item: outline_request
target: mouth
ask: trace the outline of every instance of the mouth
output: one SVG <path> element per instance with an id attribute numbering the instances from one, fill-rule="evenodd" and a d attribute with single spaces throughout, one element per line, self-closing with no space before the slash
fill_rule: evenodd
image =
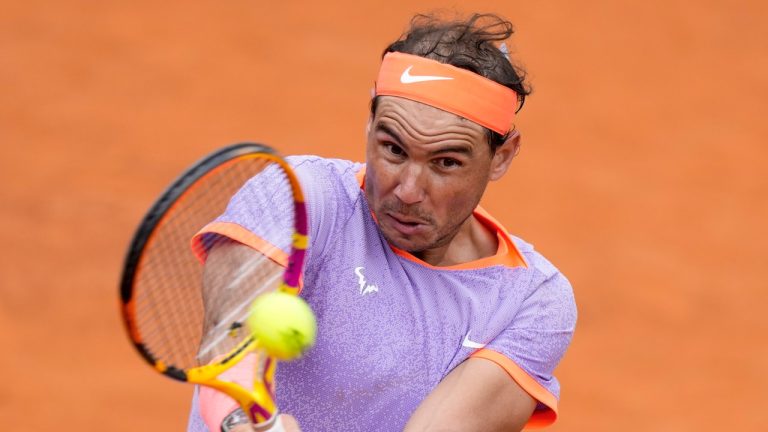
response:
<path id="1" fill-rule="evenodd" d="M 386 215 L 391 223 L 390 223 L 397 231 L 406 236 L 411 236 L 416 235 L 425 230 L 427 226 L 426 222 L 420 219 L 407 216 L 396 213 L 387 213 Z"/>

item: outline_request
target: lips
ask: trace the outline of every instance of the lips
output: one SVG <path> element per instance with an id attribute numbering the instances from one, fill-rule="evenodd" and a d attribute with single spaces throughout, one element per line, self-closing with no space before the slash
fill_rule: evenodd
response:
<path id="1" fill-rule="evenodd" d="M 424 231 L 427 226 L 424 220 L 394 213 L 387 213 L 386 215 L 390 222 L 390 225 L 397 231 L 406 236 L 411 236 L 416 235 Z"/>
<path id="2" fill-rule="evenodd" d="M 423 224 L 426 222 L 421 219 L 407 216 L 396 213 L 388 213 L 388 215 L 397 221 L 401 223 L 408 224 Z"/>

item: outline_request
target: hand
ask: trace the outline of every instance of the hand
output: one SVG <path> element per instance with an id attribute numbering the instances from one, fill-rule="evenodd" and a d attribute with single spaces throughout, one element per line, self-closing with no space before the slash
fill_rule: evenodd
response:
<path id="1" fill-rule="evenodd" d="M 286 432 L 301 432 L 301 429 L 297 421 L 293 416 L 286 414 L 280 414 L 280 420 L 282 421 L 285 431 Z"/>
<path id="2" fill-rule="evenodd" d="M 300 427 L 296 419 L 292 416 L 285 414 L 280 414 L 279 419 L 282 423 L 285 432 L 301 432 Z M 254 428 L 250 425 L 242 424 L 244 425 L 239 425 L 231 429 L 231 432 L 253 432 Z"/>

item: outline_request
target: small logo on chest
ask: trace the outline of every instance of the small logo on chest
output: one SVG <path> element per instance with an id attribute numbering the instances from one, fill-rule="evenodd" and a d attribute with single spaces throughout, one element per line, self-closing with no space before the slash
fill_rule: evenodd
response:
<path id="1" fill-rule="evenodd" d="M 483 348 L 487 345 L 483 343 L 476 342 L 470 339 L 470 332 L 467 332 L 462 342 L 462 346 L 469 348 L 475 349 L 479 349 Z"/>
<path id="2" fill-rule="evenodd" d="M 354 270 L 355 275 L 358 277 L 359 290 L 361 295 L 365 295 L 373 293 L 379 290 L 377 286 L 372 284 L 369 284 L 365 277 L 363 273 L 364 267 L 356 267 Z"/>

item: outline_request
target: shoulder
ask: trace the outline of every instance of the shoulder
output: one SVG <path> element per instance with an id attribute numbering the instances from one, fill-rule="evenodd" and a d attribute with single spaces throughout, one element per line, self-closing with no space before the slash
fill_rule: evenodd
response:
<path id="1" fill-rule="evenodd" d="M 361 171 L 363 164 L 353 162 L 345 160 L 324 158 L 317 156 L 290 156 L 285 159 L 294 168 L 304 195 L 310 229 L 309 235 L 311 242 L 309 258 L 307 262 L 307 268 L 311 268 L 315 264 L 323 261 L 320 258 L 325 256 L 325 252 L 345 229 L 346 223 L 355 213 L 359 208 L 362 194 L 356 174 Z"/>
<path id="2" fill-rule="evenodd" d="M 567 277 L 550 261 L 535 249 L 533 245 L 518 237 L 510 235 L 517 248 L 526 260 L 533 284 L 528 302 L 535 303 L 541 306 L 549 305 L 548 309 L 557 304 L 556 308 L 569 318 L 575 320 L 576 310 L 575 299 L 572 286 Z"/>
<path id="3" fill-rule="evenodd" d="M 295 155 L 293 156 L 287 156 L 285 159 L 295 170 L 300 171 L 314 170 L 318 172 L 325 172 L 331 174 L 342 174 L 348 172 L 358 172 L 365 164 L 346 160 L 331 158 L 326 158 L 315 155 Z"/>
<path id="4" fill-rule="evenodd" d="M 365 164 L 340 159 L 326 158 L 312 155 L 286 156 L 286 161 L 292 166 L 304 190 L 313 194 L 317 193 L 326 194 L 330 192 L 343 192 L 353 199 L 359 195 L 359 184 L 355 176 L 363 168 Z"/>
<path id="5" fill-rule="evenodd" d="M 558 274 L 561 274 L 557 267 L 540 253 L 534 247 L 531 243 L 527 242 L 519 237 L 510 234 L 510 237 L 518 250 L 523 256 L 528 265 L 529 269 L 538 273 L 546 279 L 548 279 Z"/>

